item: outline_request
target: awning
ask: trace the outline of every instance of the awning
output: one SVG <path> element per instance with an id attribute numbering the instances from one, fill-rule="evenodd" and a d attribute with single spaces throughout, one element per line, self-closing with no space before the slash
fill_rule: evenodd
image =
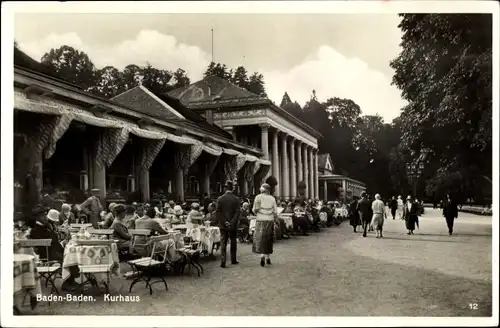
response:
<path id="1" fill-rule="evenodd" d="M 256 156 L 251 155 L 247 154 L 245 154 L 246 160 L 246 161 L 251 162 L 255 162 L 259 160 Z"/>
<path id="2" fill-rule="evenodd" d="M 204 144 L 203 147 L 203 151 L 204 151 L 214 156 L 219 156 L 223 153 L 222 148 L 218 147 L 217 149 L 217 145 L 211 144 Z"/>
<path id="3" fill-rule="evenodd" d="M 271 161 L 263 159 L 259 159 L 259 162 L 261 166 L 263 165 L 267 166 L 271 166 Z"/>
<path id="4" fill-rule="evenodd" d="M 228 155 L 233 156 L 237 156 L 242 154 L 238 151 L 231 149 L 227 148 L 223 148 L 223 152 Z"/>
<path id="5" fill-rule="evenodd" d="M 100 118 L 93 115 L 80 112 L 76 113 L 72 113 L 73 117 L 74 120 L 83 123 L 94 126 L 106 128 L 122 128 L 126 125 L 120 122 L 108 119 Z"/>
<path id="6" fill-rule="evenodd" d="M 29 99 L 24 93 L 15 90 L 14 95 L 14 109 L 35 113 L 45 114 L 50 115 L 62 115 L 68 113 L 66 109 L 42 102 L 35 102 Z"/>
<path id="7" fill-rule="evenodd" d="M 131 127 L 130 129 L 130 133 L 142 138 L 149 139 L 160 140 L 167 139 L 167 134 L 165 133 L 157 132 L 143 129 L 136 127 Z"/>
<path id="8" fill-rule="evenodd" d="M 188 145 L 194 145 L 200 143 L 200 142 L 192 138 L 184 136 L 178 136 L 168 133 L 167 135 L 166 133 L 166 138 L 171 141 L 175 143 L 178 143 Z"/>

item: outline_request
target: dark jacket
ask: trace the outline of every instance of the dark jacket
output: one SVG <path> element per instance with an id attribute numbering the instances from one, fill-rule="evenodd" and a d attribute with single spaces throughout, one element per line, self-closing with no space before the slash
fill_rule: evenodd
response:
<path id="1" fill-rule="evenodd" d="M 371 202 L 366 198 L 362 198 L 358 203 L 358 209 L 361 219 L 367 221 L 365 220 L 370 220 L 372 219 L 372 215 Z"/>
<path id="2" fill-rule="evenodd" d="M 456 203 L 452 200 L 450 202 L 446 201 L 445 202 L 443 206 L 443 216 L 445 216 L 447 218 L 457 218 L 458 216 L 458 208 Z"/>
<path id="3" fill-rule="evenodd" d="M 405 203 L 404 205 L 403 218 L 406 220 L 418 220 L 419 206 L 419 204 L 415 202 L 412 202 L 411 210 L 409 212 L 408 209 L 408 203 Z"/>
<path id="4" fill-rule="evenodd" d="M 30 239 L 51 239 L 51 245 L 48 249 L 49 252 L 48 257 L 48 261 L 55 261 L 62 262 L 63 260 L 64 249 L 59 242 L 57 233 L 44 224 L 44 226 L 37 224 L 35 224 L 30 233 Z M 40 258 L 47 258 L 46 247 L 37 247 L 39 248 L 35 251 L 39 254 Z"/>
<path id="5" fill-rule="evenodd" d="M 394 211 L 397 210 L 398 204 L 397 205 L 397 200 L 393 199 L 391 199 L 389 205 L 390 209 Z"/>
<path id="6" fill-rule="evenodd" d="M 224 231 L 233 230 L 237 230 L 240 213 L 240 199 L 231 192 L 227 192 L 221 196 L 217 199 L 216 210 L 216 219 L 218 223 L 220 230 L 226 230 Z M 226 223 L 230 223 L 227 227 Z"/>

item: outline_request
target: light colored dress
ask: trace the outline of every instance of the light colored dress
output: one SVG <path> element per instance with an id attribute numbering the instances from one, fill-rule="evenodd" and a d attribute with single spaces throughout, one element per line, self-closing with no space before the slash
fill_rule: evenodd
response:
<path id="1" fill-rule="evenodd" d="M 383 226 L 384 222 L 385 206 L 384 202 L 380 200 L 376 200 L 372 202 L 372 207 L 373 215 L 371 225 L 375 228 L 373 229 L 381 230 Z"/>
<path id="2" fill-rule="evenodd" d="M 397 201 L 397 206 L 396 215 L 398 219 L 403 219 L 404 205 L 403 200 L 399 198 Z"/>
<path id="3" fill-rule="evenodd" d="M 277 206 L 275 198 L 268 194 L 258 194 L 254 200 L 253 211 L 256 215 L 255 231 L 253 237 L 253 243 L 252 252 L 259 254 L 273 254 L 273 248 L 274 220 L 277 214 Z"/>

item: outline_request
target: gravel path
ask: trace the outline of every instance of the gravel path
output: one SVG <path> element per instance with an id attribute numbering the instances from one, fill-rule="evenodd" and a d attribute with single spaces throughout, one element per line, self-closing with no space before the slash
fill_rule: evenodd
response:
<path id="1" fill-rule="evenodd" d="M 251 253 L 251 245 L 239 244 L 239 265 L 221 269 L 218 261 L 204 262 L 205 274 L 200 278 L 194 276 L 168 277 L 169 291 L 161 290 L 161 284 L 156 284 L 152 297 L 141 284 L 135 286 L 132 294 L 128 293 L 129 280 L 112 279 L 112 294 L 140 295 L 140 301 L 131 303 L 108 303 L 103 301 L 102 296 L 92 303 L 64 303 L 40 304 L 33 313 L 44 315 L 54 314 L 69 315 L 287 315 L 302 316 L 491 316 L 492 312 L 492 237 L 491 218 L 462 213 L 456 222 L 455 235 L 449 237 L 444 219 L 437 212 L 429 208 L 420 221 L 420 228 L 413 237 L 406 235 L 403 221 L 388 219 L 385 224 L 385 239 L 376 239 L 374 233 L 363 239 L 360 233 L 354 234 L 346 221 L 340 227 L 325 228 L 321 232 L 276 243 L 272 266 L 260 268 L 258 256 Z M 468 309 L 471 303 L 477 304 L 477 310 Z"/>

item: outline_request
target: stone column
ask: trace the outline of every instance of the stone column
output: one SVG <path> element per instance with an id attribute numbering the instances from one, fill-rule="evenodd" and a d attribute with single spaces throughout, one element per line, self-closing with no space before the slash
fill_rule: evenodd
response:
<path id="1" fill-rule="evenodd" d="M 297 171 L 295 153 L 295 140 L 291 138 L 290 145 L 290 177 L 290 196 L 294 199 L 296 198 L 297 194 Z"/>
<path id="2" fill-rule="evenodd" d="M 314 174 L 315 198 L 319 198 L 320 197 L 319 192 L 319 186 L 318 169 L 319 171 L 318 164 L 318 149 L 315 149 L 314 154 Z"/>
<path id="3" fill-rule="evenodd" d="M 323 196 L 323 200 L 328 201 L 328 193 L 327 180 L 324 180 L 323 185 L 324 183 L 324 189 L 323 187 L 324 191 Z"/>
<path id="4" fill-rule="evenodd" d="M 205 173 L 205 174 L 203 178 L 203 192 L 208 194 L 210 197 L 210 176 Z"/>
<path id="5" fill-rule="evenodd" d="M 314 170 L 313 155 L 313 151 L 312 147 L 307 147 L 308 155 L 309 164 L 308 162 L 309 174 L 309 183 L 308 187 L 310 188 L 309 198 L 313 198 L 315 197 L 314 192 L 315 188 L 314 183 Z"/>
<path id="6" fill-rule="evenodd" d="M 278 185 L 275 191 L 275 196 L 280 196 L 280 187 L 281 189 L 280 182 L 281 184 L 280 177 L 280 173 L 278 151 L 278 131 L 273 132 L 272 147 L 272 173 L 278 182 Z"/>
<path id="7" fill-rule="evenodd" d="M 182 169 L 177 169 L 176 172 L 176 177 L 175 184 L 176 192 L 178 196 L 180 201 L 184 201 L 184 173 Z"/>
<path id="8" fill-rule="evenodd" d="M 306 191 L 305 195 L 309 200 L 311 193 L 311 191 L 309 181 L 309 162 L 307 149 L 307 145 L 304 144 L 302 148 L 303 164 L 304 171 L 303 176 L 303 180 L 305 183 L 306 187 Z"/>
<path id="9" fill-rule="evenodd" d="M 142 170 L 142 168 L 139 172 L 140 186 L 140 190 L 143 196 L 143 200 L 147 203 L 150 199 L 150 195 L 149 176 L 149 170 Z"/>
<path id="10" fill-rule="evenodd" d="M 106 169 L 103 164 L 101 168 L 96 162 L 94 162 L 93 173 L 93 188 L 99 188 L 100 190 L 100 194 L 101 200 L 103 203 L 106 196 Z"/>
<path id="11" fill-rule="evenodd" d="M 303 160 L 304 160 L 302 156 L 303 152 L 302 151 L 302 144 L 301 142 L 297 140 L 296 147 L 297 145 L 297 182 L 302 181 L 304 178 L 304 174 L 303 176 L 304 169 Z"/>
<path id="12" fill-rule="evenodd" d="M 261 126 L 260 124 L 261 130 L 261 148 L 263 152 L 264 156 L 264 159 L 269 160 L 269 138 L 268 140 L 269 125 L 267 124 L 262 124 Z"/>
<path id="13" fill-rule="evenodd" d="M 343 199 L 344 205 L 347 201 L 347 182 L 344 178 L 342 181 L 342 188 L 344 192 L 343 197 Z M 353 193 L 354 195 L 354 192 Z"/>
<path id="14" fill-rule="evenodd" d="M 282 196 L 286 199 L 290 199 L 290 179 L 289 170 L 288 149 L 288 145 L 287 141 L 288 137 L 289 136 L 284 133 L 282 135 L 282 152 L 281 156 L 282 168 L 282 181 L 283 189 L 282 187 L 283 192 Z"/>

